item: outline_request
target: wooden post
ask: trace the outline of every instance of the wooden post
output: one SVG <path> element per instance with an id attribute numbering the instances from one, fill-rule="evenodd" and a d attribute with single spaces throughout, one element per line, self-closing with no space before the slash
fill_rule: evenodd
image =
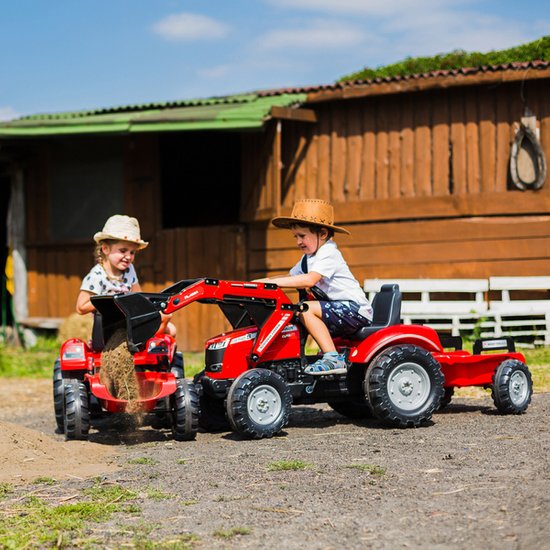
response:
<path id="1" fill-rule="evenodd" d="M 281 156 L 281 135 L 282 125 L 281 120 L 277 120 L 276 123 L 275 134 L 273 144 L 273 211 L 275 216 L 279 216 L 281 212 L 281 173 L 282 169 Z"/>
<path id="2" fill-rule="evenodd" d="M 11 187 L 10 202 L 8 214 L 8 243 L 13 255 L 14 279 L 14 292 L 13 301 L 15 318 L 19 322 L 28 317 L 27 282 L 27 273 L 25 239 L 25 212 L 23 171 L 21 168 L 17 168 L 13 173 Z"/>

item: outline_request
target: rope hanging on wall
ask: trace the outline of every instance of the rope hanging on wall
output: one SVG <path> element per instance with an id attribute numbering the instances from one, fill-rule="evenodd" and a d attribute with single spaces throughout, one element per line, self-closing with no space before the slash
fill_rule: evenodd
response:
<path id="1" fill-rule="evenodd" d="M 521 190 L 535 190 L 541 188 L 546 178 L 547 170 L 544 152 L 534 131 L 522 122 L 516 134 L 511 148 L 510 171 L 512 181 L 515 187 Z"/>

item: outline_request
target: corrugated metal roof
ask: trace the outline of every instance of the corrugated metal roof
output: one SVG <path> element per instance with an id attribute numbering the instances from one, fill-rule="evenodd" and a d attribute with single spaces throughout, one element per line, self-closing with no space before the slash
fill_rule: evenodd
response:
<path id="1" fill-rule="evenodd" d="M 0 136 L 27 137 L 51 135 L 113 133 L 180 131 L 193 130 L 259 129 L 268 117 L 272 107 L 297 105 L 305 101 L 306 93 L 281 94 L 266 96 L 251 94 L 175 102 L 155 103 L 93 110 L 35 115 L 0 124 Z"/>
<path id="2" fill-rule="evenodd" d="M 62 134 L 111 133 L 184 130 L 256 129 L 261 127 L 268 116 L 272 106 L 289 106 L 295 104 L 307 103 L 308 96 L 321 92 L 333 92 L 390 83 L 412 83 L 424 80 L 436 82 L 440 78 L 455 76 L 471 76 L 503 72 L 526 72 L 525 78 L 529 78 L 527 71 L 532 70 L 538 71 L 550 69 L 550 61 L 528 61 L 478 67 L 431 71 L 426 73 L 341 82 L 323 85 L 292 87 L 263 90 L 252 93 L 227 96 L 128 105 L 90 110 L 32 115 L 0 124 L 0 137 L 16 136 L 25 137 Z"/>

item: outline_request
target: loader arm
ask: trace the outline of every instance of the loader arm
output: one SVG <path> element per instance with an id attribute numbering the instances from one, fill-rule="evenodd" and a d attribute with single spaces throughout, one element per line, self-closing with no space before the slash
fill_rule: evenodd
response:
<path id="1" fill-rule="evenodd" d="M 228 281 L 209 278 L 179 281 L 160 293 L 134 293 L 92 297 L 92 303 L 104 317 L 104 336 L 106 341 L 117 328 L 126 326 L 129 351 L 134 352 L 142 350 L 148 339 L 154 336 L 160 325 L 161 313 L 172 314 L 194 302 L 218 304 L 234 327 L 236 315 L 228 313 L 229 308 L 241 309 L 244 313 L 239 316 L 239 324 L 245 315 L 250 323 L 258 327 L 258 335 L 250 357 L 251 363 L 256 363 L 284 328 L 293 320 L 295 313 L 303 309 L 303 305 L 294 305 L 279 287 L 273 284 L 236 281 Z"/>

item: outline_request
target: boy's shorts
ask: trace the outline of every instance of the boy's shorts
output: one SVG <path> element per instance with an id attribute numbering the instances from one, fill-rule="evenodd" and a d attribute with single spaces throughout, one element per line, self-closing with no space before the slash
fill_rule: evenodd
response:
<path id="1" fill-rule="evenodd" d="M 358 313 L 359 305 L 352 301 L 319 301 L 322 312 L 322 319 L 332 336 L 350 337 L 360 329 L 366 326 L 372 325 L 370 321 Z"/>

